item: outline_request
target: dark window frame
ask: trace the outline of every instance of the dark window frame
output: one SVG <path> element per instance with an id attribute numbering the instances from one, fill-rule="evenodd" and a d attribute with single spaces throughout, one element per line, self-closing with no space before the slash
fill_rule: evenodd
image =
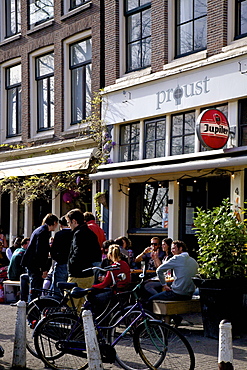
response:
<path id="1" fill-rule="evenodd" d="M 123 147 L 128 148 L 128 160 L 126 161 L 132 161 L 132 152 L 131 148 L 136 145 L 140 146 L 140 122 L 137 121 L 137 122 L 130 123 L 121 125 L 120 127 L 119 138 L 119 162 L 127 162 L 121 158 L 121 151 Z M 130 139 L 131 137 L 132 127 L 135 125 L 139 125 L 139 140 L 137 141 L 132 142 L 128 143 L 122 143 L 121 136 L 122 138 L 122 129 L 123 129 L 128 126 L 130 127 Z"/>
<path id="2" fill-rule="evenodd" d="M 53 121 L 52 123 L 51 108 L 51 103 L 52 105 L 51 98 L 51 78 L 55 79 L 54 78 L 54 70 L 53 73 L 48 73 L 44 75 L 40 76 L 38 76 L 38 60 L 44 56 L 46 55 L 53 54 L 54 57 L 54 52 L 52 52 L 42 55 L 41 55 L 35 58 L 35 78 L 37 85 L 37 132 L 47 131 L 53 129 L 54 129 L 54 118 L 53 116 Z M 48 104 L 47 103 L 48 120 L 47 118 L 48 127 L 44 127 L 44 120 L 42 123 L 40 119 L 41 114 L 40 97 L 39 93 L 40 89 L 39 87 L 46 79 L 47 81 L 47 94 L 48 100 L 47 98 Z M 40 124 L 43 123 L 43 125 Z"/>
<path id="3" fill-rule="evenodd" d="M 193 134 L 192 132 L 188 134 L 185 133 L 185 116 L 188 114 L 194 113 L 194 117 L 195 115 L 195 110 L 191 110 L 189 111 L 182 112 L 175 114 L 171 115 L 171 126 L 170 145 L 170 154 L 171 156 L 175 155 L 188 154 L 188 153 L 185 153 L 185 138 L 190 136 L 194 136 L 195 138 L 195 126 Z M 182 115 L 183 117 L 183 121 L 182 134 L 180 135 L 174 135 L 172 134 L 173 128 L 173 118 L 176 116 L 180 116 Z M 182 152 L 178 154 L 172 154 L 173 140 L 175 138 L 179 138 L 181 137 L 182 139 L 182 143 L 181 148 L 182 146 Z M 191 153 L 193 153 L 195 149 L 195 147 L 194 145 L 194 149 L 192 152 L 188 152 Z M 194 119 L 194 121 L 194 126 L 196 123 Z"/>
<path id="4" fill-rule="evenodd" d="M 207 49 L 207 46 L 195 50 L 195 43 L 194 45 L 195 39 L 195 22 L 199 19 L 206 18 L 207 19 L 207 14 L 202 16 L 196 17 L 194 17 L 194 11 L 195 7 L 194 6 L 194 1 L 196 0 L 190 0 L 193 1 L 193 18 L 185 22 L 178 23 L 178 18 L 179 13 L 178 4 L 178 0 L 176 0 L 175 5 L 175 58 L 178 58 L 193 54 Z M 182 25 L 190 23 L 193 22 L 193 28 L 192 41 L 193 43 L 192 50 L 189 51 L 184 53 L 179 53 L 178 47 L 179 49 L 179 41 L 178 43 L 179 34 L 178 30 Z M 206 21 L 207 24 L 207 20 Z"/>
<path id="5" fill-rule="evenodd" d="M 6 69 L 5 88 L 7 92 L 7 109 L 6 136 L 7 138 L 12 137 L 19 136 L 21 133 L 21 82 L 10 85 L 9 79 L 9 75 L 10 69 L 14 67 L 15 66 L 12 66 L 7 68 Z M 16 128 L 16 133 L 12 133 L 10 132 L 14 125 L 10 125 L 10 121 L 9 102 L 9 95 L 11 91 L 15 90 L 16 96 L 16 108 L 15 119 L 16 125 L 15 130 Z M 20 65 L 20 63 L 16 65 L 16 66 Z"/>
<path id="6" fill-rule="evenodd" d="M 163 156 L 165 156 L 166 137 L 166 116 L 165 116 L 163 117 L 162 117 L 150 120 L 146 120 L 144 123 L 145 128 L 144 129 L 144 157 L 146 160 L 147 156 L 147 143 L 152 142 L 154 142 L 154 157 L 151 158 L 158 158 L 157 155 L 157 144 L 162 141 L 164 142 L 164 151 Z M 157 129 L 158 123 L 161 121 L 165 121 L 165 136 L 162 138 L 157 138 Z M 149 124 L 153 124 L 153 123 L 155 124 L 155 128 L 154 139 L 147 140 L 147 125 Z"/>
<path id="7" fill-rule="evenodd" d="M 83 104 L 82 119 L 86 119 L 86 110 L 87 106 L 86 97 L 86 71 L 87 67 L 91 65 L 91 69 L 92 67 L 92 56 L 91 54 L 91 58 L 83 62 L 73 65 L 71 60 L 72 58 L 72 54 L 71 50 L 73 46 L 79 43 L 83 42 L 87 42 L 87 40 L 91 40 L 91 48 L 92 46 L 92 40 L 89 36 L 89 38 L 84 39 L 74 43 L 70 45 L 69 50 L 69 64 L 71 83 L 71 121 L 70 125 L 72 126 L 81 123 L 81 120 L 76 119 L 75 121 L 74 117 L 75 113 L 73 110 L 74 105 L 73 98 L 73 79 L 74 71 L 79 70 L 77 69 L 82 69 L 82 77 L 83 81 L 82 88 L 82 94 L 83 100 L 82 102 Z"/>
<path id="8" fill-rule="evenodd" d="M 129 32 L 128 27 L 128 23 L 129 17 L 130 17 L 136 14 L 141 13 L 141 15 L 146 10 L 151 8 L 151 0 L 146 4 L 142 5 L 140 5 L 140 0 L 138 0 L 139 6 L 131 10 L 127 10 L 128 0 L 124 0 L 124 10 L 125 22 L 126 32 L 125 36 L 126 40 L 126 73 L 127 73 L 143 69 L 148 67 L 151 66 L 151 59 L 149 64 L 145 65 L 143 65 L 143 41 L 149 38 L 151 39 L 151 31 L 149 36 L 141 37 L 143 36 L 142 34 L 140 38 L 138 41 L 140 41 L 141 55 L 140 62 L 140 66 L 136 68 L 132 68 L 129 64 L 129 53 L 128 48 L 129 50 L 129 45 L 137 41 L 138 40 L 136 40 L 128 42 L 128 34 Z M 142 19 L 142 15 L 141 16 L 141 21 Z"/>

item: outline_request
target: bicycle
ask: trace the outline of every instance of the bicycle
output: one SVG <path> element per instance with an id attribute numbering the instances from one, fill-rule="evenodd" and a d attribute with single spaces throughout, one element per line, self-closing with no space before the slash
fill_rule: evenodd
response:
<path id="1" fill-rule="evenodd" d="M 193 351 L 188 341 L 178 330 L 159 320 L 155 320 L 146 313 L 136 292 L 143 282 L 144 272 L 141 277 L 141 282 L 130 292 L 135 296 L 136 302 L 130 307 L 116 313 L 111 319 L 109 325 L 105 326 L 100 323 L 105 319 L 99 320 L 95 319 L 95 326 L 100 349 L 103 362 L 118 362 L 125 370 L 136 370 L 157 369 L 157 368 L 173 370 L 178 369 L 193 370 L 195 366 L 195 359 Z M 74 370 L 87 368 L 87 355 L 81 314 L 77 316 L 69 314 L 61 314 L 57 313 L 49 316 L 41 320 L 35 328 L 34 337 L 35 348 L 41 360 L 49 367 L 53 369 Z M 77 297 L 87 296 L 91 289 L 83 289 L 75 288 Z M 90 308 L 90 304 L 87 300 L 82 310 Z M 126 346 L 128 350 L 126 354 Z"/>
<path id="2" fill-rule="evenodd" d="M 38 357 L 34 347 L 33 336 L 33 332 L 36 325 L 43 316 L 44 314 L 47 315 L 55 311 L 64 311 L 75 312 L 76 310 L 73 300 L 70 294 L 70 292 L 74 287 L 78 287 L 76 283 L 59 282 L 58 287 L 63 295 L 60 297 L 52 295 L 54 293 L 50 290 L 44 289 L 33 289 L 38 293 L 38 297 L 34 299 L 27 305 L 26 312 L 26 348 L 33 356 Z M 71 304 L 71 308 L 68 305 L 69 300 Z"/>

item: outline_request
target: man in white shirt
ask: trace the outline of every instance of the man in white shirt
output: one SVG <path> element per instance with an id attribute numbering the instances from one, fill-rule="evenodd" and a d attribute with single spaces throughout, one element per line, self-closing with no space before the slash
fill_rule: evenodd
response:
<path id="1" fill-rule="evenodd" d="M 161 293 L 158 293 L 150 297 L 149 300 L 165 300 L 169 301 L 182 300 L 190 300 L 196 288 L 192 280 L 192 277 L 195 276 L 198 270 L 198 265 L 195 259 L 189 256 L 185 243 L 181 241 L 177 240 L 178 241 L 173 241 L 171 249 L 173 256 L 172 258 L 166 261 L 158 267 L 156 271 L 160 281 L 163 288 Z M 164 272 L 173 269 L 174 282 L 169 286 L 165 280 Z"/>

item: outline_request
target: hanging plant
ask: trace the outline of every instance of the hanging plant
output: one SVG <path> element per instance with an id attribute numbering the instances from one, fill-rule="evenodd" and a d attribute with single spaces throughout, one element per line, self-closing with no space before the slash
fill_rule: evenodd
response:
<path id="1" fill-rule="evenodd" d="M 106 191 L 104 192 L 97 192 L 94 196 L 95 211 L 96 211 L 99 221 L 102 221 L 101 208 L 101 203 L 107 210 L 108 208 L 108 192 Z"/>

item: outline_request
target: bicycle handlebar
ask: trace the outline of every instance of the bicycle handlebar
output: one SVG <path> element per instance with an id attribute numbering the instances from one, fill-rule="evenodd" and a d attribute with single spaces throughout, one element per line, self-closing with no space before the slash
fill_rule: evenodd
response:
<path id="1" fill-rule="evenodd" d="M 113 264 L 115 265 L 106 266 L 105 268 L 99 267 L 98 266 L 92 267 L 82 270 L 82 272 L 85 272 L 91 270 L 98 270 L 106 272 L 108 271 L 119 270 L 120 268 L 120 264 L 118 263 Z"/>

